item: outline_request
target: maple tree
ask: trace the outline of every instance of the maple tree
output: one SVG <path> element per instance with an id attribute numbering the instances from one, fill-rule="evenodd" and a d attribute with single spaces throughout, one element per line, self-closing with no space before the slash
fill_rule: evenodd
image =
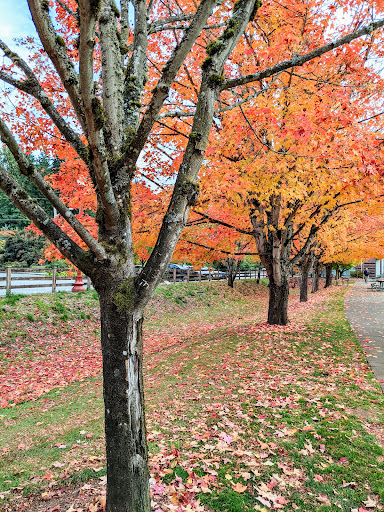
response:
<path id="1" fill-rule="evenodd" d="M 377 130 L 377 118 L 374 126 L 362 122 L 374 109 L 382 91 L 382 81 L 375 71 L 366 67 L 366 57 L 359 46 L 357 50 L 327 57 L 326 63 L 310 62 L 304 66 L 300 74 L 290 70 L 271 81 L 262 96 L 259 91 L 248 97 L 244 94 L 239 110 L 223 113 L 219 136 L 212 135 L 209 162 L 202 176 L 204 185 L 199 204 L 211 221 L 230 225 L 239 232 L 253 236 L 262 262 L 268 271 L 270 294 L 268 321 L 272 324 L 286 324 L 290 273 L 295 265 L 300 265 L 306 275 L 312 263 L 315 267 L 313 291 L 317 291 L 320 260 L 314 251 L 310 259 L 309 253 L 316 242 L 316 234 L 332 217 L 349 204 L 359 203 L 362 199 L 379 197 L 383 186 L 382 146 Z M 303 34 L 313 30 L 318 38 L 317 28 L 310 16 L 308 24 L 298 36 L 298 44 L 303 44 Z M 211 167 L 218 168 L 221 187 L 211 180 Z M 275 47 L 268 38 L 265 50 Z M 305 301 L 305 284 L 303 279 L 302 297 Z M 265 32 L 271 22 L 267 18 Z M 255 53 L 251 43 L 251 56 Z M 308 45 L 308 34 L 304 42 Z"/>
<path id="2" fill-rule="evenodd" d="M 356 266 L 364 260 L 371 258 L 383 259 L 384 255 L 383 236 L 383 207 L 381 201 L 375 201 L 371 199 L 369 202 L 363 201 L 355 205 L 353 209 L 347 208 L 339 212 L 329 225 L 324 226 L 317 236 L 320 249 L 320 257 L 327 270 L 328 286 L 331 280 L 330 274 L 333 266 L 346 268 L 353 263 Z"/>
<path id="3" fill-rule="evenodd" d="M 6 170 L 0 166 L 0 187 L 15 204 L 56 247 L 64 256 L 91 278 L 100 299 L 106 445 L 108 475 L 106 511 L 149 512 L 150 504 L 142 368 L 142 334 L 143 312 L 166 268 L 198 195 L 197 176 L 202 163 L 219 98 L 232 96 L 228 91 L 262 81 L 286 69 L 299 66 L 364 35 L 370 35 L 384 25 L 384 20 L 370 22 L 340 37 L 336 31 L 331 42 L 321 38 L 311 46 L 304 45 L 299 53 L 287 40 L 281 63 L 274 60 L 255 61 L 245 74 L 238 68 L 239 54 L 232 59 L 234 49 L 245 44 L 241 36 L 260 10 L 260 0 L 239 0 L 233 5 L 230 1 L 203 0 L 199 2 L 142 0 L 122 1 L 119 10 L 112 0 L 56 0 L 27 0 L 40 41 L 39 46 L 30 38 L 25 43 L 30 55 L 28 63 L 1 41 L 0 46 L 5 58 L 0 70 L 0 79 L 18 91 L 17 100 L 8 103 L 6 94 L 2 99 L 1 139 L 10 150 L 21 171 L 44 195 L 62 217 L 54 222 Z M 133 235 L 135 216 L 132 198 L 140 171 L 152 183 L 159 174 L 174 183 L 150 256 L 140 275 L 135 277 Z M 64 183 L 62 197 L 56 195 L 54 182 L 45 178 L 25 155 L 40 149 L 65 161 L 56 179 Z M 68 206 L 76 199 L 87 209 L 96 209 L 95 223 L 87 210 L 74 215 Z M 187 118 L 193 117 L 192 123 L 183 120 L 183 110 Z"/>

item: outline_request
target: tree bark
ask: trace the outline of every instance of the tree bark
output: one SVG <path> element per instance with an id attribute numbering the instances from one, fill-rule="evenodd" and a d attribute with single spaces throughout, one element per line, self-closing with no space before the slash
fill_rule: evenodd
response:
<path id="1" fill-rule="evenodd" d="M 311 250 L 310 252 L 305 254 L 302 258 L 300 262 L 300 302 L 306 302 L 308 299 L 308 278 L 309 272 L 313 259 L 313 254 Z"/>
<path id="2" fill-rule="evenodd" d="M 133 278 L 123 279 L 112 278 L 108 279 L 105 277 L 95 284 L 99 297 L 101 316 L 101 340 L 103 360 L 103 381 L 105 412 L 105 425 L 107 468 L 107 497 L 106 512 L 150 512 L 149 474 L 147 466 L 148 456 L 146 437 L 143 384 L 143 355 L 142 332 L 143 312 L 132 305 L 134 296 Z M 122 282 L 127 283 L 126 288 L 121 287 Z"/>
<path id="3" fill-rule="evenodd" d="M 228 284 L 232 289 L 234 286 L 234 282 L 239 269 L 240 263 L 239 259 L 235 266 L 235 262 L 234 258 L 227 258 L 227 265 L 228 273 L 227 280 Z"/>
<path id="4" fill-rule="evenodd" d="M 300 270 L 300 302 L 306 302 L 308 299 L 308 282 L 309 268 L 305 265 L 303 265 Z"/>
<path id="5" fill-rule="evenodd" d="M 269 298 L 268 321 L 269 325 L 285 325 L 289 322 L 288 317 L 288 306 L 289 286 L 289 282 L 287 277 L 282 277 L 280 284 L 276 284 L 273 278 L 270 278 L 269 285 Z"/>
<path id="6" fill-rule="evenodd" d="M 319 280 L 322 266 L 320 262 L 317 258 L 314 259 L 313 270 L 312 289 L 312 293 L 316 293 L 319 289 Z"/>
<path id="7" fill-rule="evenodd" d="M 328 263 L 327 265 L 326 263 L 326 275 L 325 288 L 330 287 L 332 284 L 332 263 Z"/>

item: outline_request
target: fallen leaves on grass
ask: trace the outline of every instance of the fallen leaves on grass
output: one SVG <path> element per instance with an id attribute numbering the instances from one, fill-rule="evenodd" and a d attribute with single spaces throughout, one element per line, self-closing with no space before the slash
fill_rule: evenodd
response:
<path id="1" fill-rule="evenodd" d="M 292 497 L 293 490 L 311 501 L 311 507 L 332 506 L 336 510 L 342 501 L 326 491 L 332 477 L 330 468 L 335 467 L 340 473 L 350 462 L 343 454 L 333 457 L 329 447 L 333 443 L 320 432 L 319 425 L 328 432 L 338 433 L 339 425 L 348 420 L 348 413 L 339 394 L 341 387 L 353 385 L 373 392 L 374 388 L 365 375 L 367 368 L 352 340 L 346 338 L 339 343 L 330 318 L 321 333 L 309 332 L 306 325 L 312 314 L 336 292 L 332 291 L 323 292 L 306 307 L 293 301 L 294 313 L 300 314 L 300 322 L 295 322 L 286 328 L 269 328 L 261 323 L 252 323 L 247 315 L 228 319 L 216 318 L 209 324 L 197 319 L 186 326 L 175 328 L 171 338 L 158 340 L 155 326 L 147 332 L 146 381 L 147 401 L 149 405 L 148 424 L 148 441 L 156 447 L 150 458 L 152 509 L 158 512 L 207 512 L 216 497 L 235 493 L 240 500 L 249 499 L 256 511 L 284 509 L 286 505 L 296 507 Z M 336 489 L 338 493 L 355 491 L 354 482 L 347 481 Z M 88 507 L 73 509 L 90 512 L 101 510 L 103 505 L 94 500 Z M 373 496 L 360 503 L 363 512 L 379 501 Z M 92 442 L 91 427 L 79 433 Z M 64 453 L 65 444 L 57 443 L 58 453 Z M 364 489 L 365 497 L 372 490 Z M 357 481 L 357 486 L 361 492 L 361 482 Z"/>

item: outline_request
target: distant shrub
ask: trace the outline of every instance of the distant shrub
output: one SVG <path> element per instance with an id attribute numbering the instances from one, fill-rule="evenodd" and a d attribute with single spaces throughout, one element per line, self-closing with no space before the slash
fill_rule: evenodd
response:
<path id="1" fill-rule="evenodd" d="M 34 264 L 36 265 L 43 256 L 44 238 L 36 235 L 27 231 L 20 231 L 7 238 L 4 248 L 4 251 L 0 262 L 4 265 L 4 264 L 17 262 L 25 266 L 30 266 Z"/>

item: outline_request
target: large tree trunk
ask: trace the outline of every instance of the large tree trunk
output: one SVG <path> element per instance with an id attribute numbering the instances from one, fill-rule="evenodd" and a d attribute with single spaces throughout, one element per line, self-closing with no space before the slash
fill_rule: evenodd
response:
<path id="1" fill-rule="evenodd" d="M 268 323 L 272 325 L 285 325 L 289 322 L 288 317 L 288 308 L 289 286 L 289 281 L 286 276 L 282 276 L 279 284 L 276 284 L 272 276 L 269 279 L 269 300 L 268 319 Z"/>
<path id="2" fill-rule="evenodd" d="M 327 265 L 326 263 L 326 275 L 325 288 L 330 287 L 332 284 L 332 263 L 328 263 Z"/>
<path id="3" fill-rule="evenodd" d="M 308 299 L 308 279 L 309 269 L 307 265 L 302 265 L 300 271 L 300 302 L 306 302 Z"/>
<path id="4" fill-rule="evenodd" d="M 105 425 L 107 468 L 107 499 L 106 512 L 150 512 L 149 476 L 147 466 L 148 455 L 146 437 L 143 383 L 143 359 L 142 328 L 143 316 L 142 312 L 133 308 L 134 296 L 133 278 L 119 280 L 115 278 L 112 283 L 104 279 L 103 286 L 96 286 L 99 296 L 101 315 L 101 340 L 103 359 L 103 378 L 105 413 Z"/>

